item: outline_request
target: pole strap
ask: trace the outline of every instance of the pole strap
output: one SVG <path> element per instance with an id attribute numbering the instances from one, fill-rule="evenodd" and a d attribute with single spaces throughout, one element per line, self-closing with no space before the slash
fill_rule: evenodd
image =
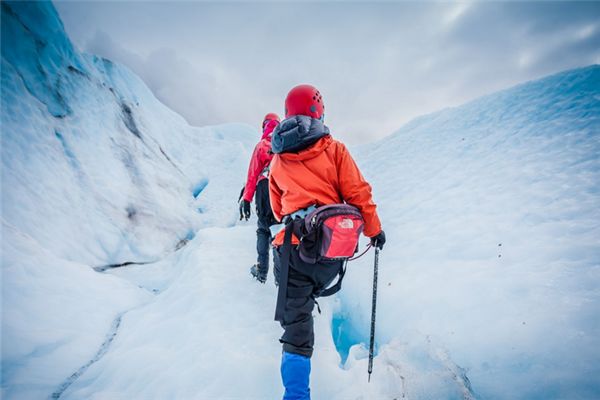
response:
<path id="1" fill-rule="evenodd" d="M 341 265 L 338 274 L 338 279 L 336 283 L 328 288 L 324 289 L 316 294 L 316 297 L 325 297 L 330 296 L 336 293 L 340 290 L 341 290 L 342 285 L 342 281 L 346 272 L 347 261 L 344 261 Z"/>
<path id="2" fill-rule="evenodd" d="M 353 261 L 363 256 L 364 255 L 371 249 L 372 245 L 372 244 L 369 243 L 367 246 L 367 248 L 359 255 L 355 257 L 348 259 L 348 261 Z"/>

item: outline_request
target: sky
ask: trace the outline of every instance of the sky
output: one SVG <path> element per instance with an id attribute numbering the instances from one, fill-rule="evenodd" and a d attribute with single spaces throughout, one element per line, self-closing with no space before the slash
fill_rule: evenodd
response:
<path id="1" fill-rule="evenodd" d="M 57 1 L 55 5 L 72 40 L 80 49 L 126 65 L 141 77 L 160 100 L 185 118 L 190 124 L 199 126 L 230 122 L 243 122 L 259 127 L 265 114 L 271 112 L 283 113 L 285 96 L 293 86 L 303 83 L 314 84 L 323 95 L 326 107 L 325 120 L 333 135 L 351 145 L 371 142 L 387 136 L 415 117 L 464 103 L 477 97 L 564 70 L 600 63 L 600 2 L 322 2 L 233 2 Z"/>

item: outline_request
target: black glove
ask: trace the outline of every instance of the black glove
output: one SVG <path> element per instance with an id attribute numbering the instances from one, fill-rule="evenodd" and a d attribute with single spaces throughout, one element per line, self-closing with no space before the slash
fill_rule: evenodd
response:
<path id="1" fill-rule="evenodd" d="M 250 202 L 244 199 L 241 200 L 239 204 L 240 215 L 240 219 L 241 221 L 244 217 L 247 221 L 249 219 L 251 215 L 251 211 Z"/>
<path id="2" fill-rule="evenodd" d="M 239 203 L 242 198 L 245 191 L 245 187 L 246 186 L 242 187 L 240 194 L 238 198 L 238 201 Z"/>
<path id="3" fill-rule="evenodd" d="M 380 249 L 383 249 L 383 247 L 386 241 L 385 234 L 383 230 L 379 233 L 379 234 L 371 238 L 370 244 Z"/>

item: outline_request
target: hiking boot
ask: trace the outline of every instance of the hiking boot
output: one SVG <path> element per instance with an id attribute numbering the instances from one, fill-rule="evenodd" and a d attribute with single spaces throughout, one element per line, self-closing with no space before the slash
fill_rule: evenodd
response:
<path id="1" fill-rule="evenodd" d="M 261 283 L 266 283 L 267 278 L 267 274 L 262 272 L 259 264 L 256 264 L 251 267 L 250 272 L 253 277 Z"/>

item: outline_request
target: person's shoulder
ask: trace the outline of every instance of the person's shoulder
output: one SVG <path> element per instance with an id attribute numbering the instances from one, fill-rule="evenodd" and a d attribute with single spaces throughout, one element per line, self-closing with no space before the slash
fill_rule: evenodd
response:
<path id="1" fill-rule="evenodd" d="M 342 142 L 336 139 L 332 138 L 329 148 L 335 152 L 340 154 L 343 153 L 347 152 L 347 149 L 346 145 Z"/>
<path id="2" fill-rule="evenodd" d="M 281 158 L 279 154 L 273 154 L 270 163 L 270 169 L 273 169 L 274 166 L 279 166 L 279 165 L 281 162 Z"/>
<path id="3" fill-rule="evenodd" d="M 270 141 L 265 138 L 266 139 L 262 139 L 257 143 L 256 148 L 259 148 L 263 150 L 270 150 L 271 148 L 271 141 Z"/>
<path id="4" fill-rule="evenodd" d="M 346 147 L 344 143 L 339 140 L 332 138 L 332 144 L 339 147 L 344 147 L 344 148 Z"/>

